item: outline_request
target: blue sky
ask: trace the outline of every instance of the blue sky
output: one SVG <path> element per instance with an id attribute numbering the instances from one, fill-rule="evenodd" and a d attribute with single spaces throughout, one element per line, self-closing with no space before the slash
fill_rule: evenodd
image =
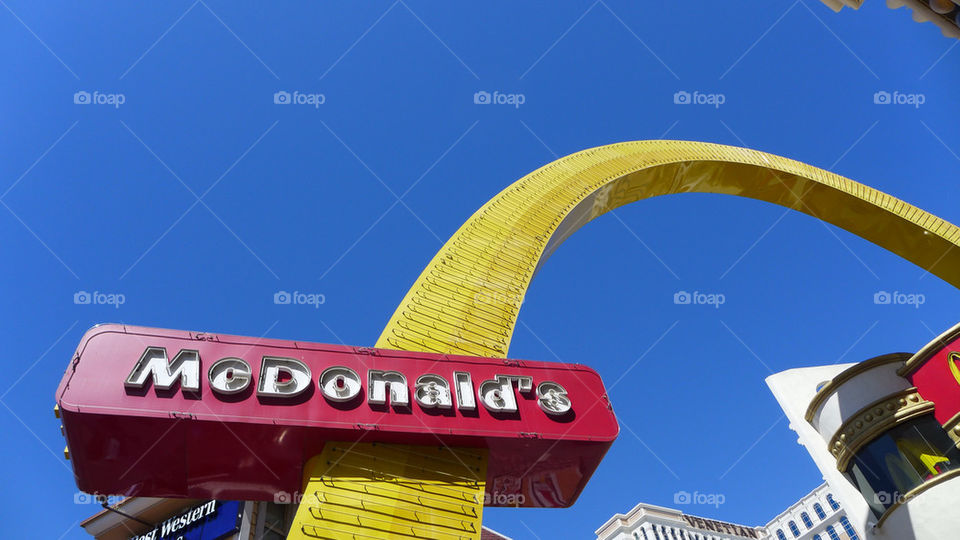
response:
<path id="1" fill-rule="evenodd" d="M 8 536 L 83 538 L 77 522 L 97 511 L 94 505 L 73 503 L 76 490 L 53 413 L 54 390 L 81 335 L 92 324 L 108 322 L 371 346 L 407 289 L 444 240 L 483 203 L 516 179 L 559 156 L 611 142 L 663 138 L 710 141 L 765 150 L 838 172 L 960 224 L 960 133 L 956 42 L 877 1 L 835 14 L 817 1 L 668 2 L 432 3 L 265 3 L 241 8 L 227 2 L 79 3 L 3 1 L 0 11 L 0 121 L 0 235 L 6 387 L 0 391 L 0 482 Z M 586 226 L 553 255 L 530 289 L 510 351 L 511 357 L 586 363 L 611 383 L 633 366 L 611 396 L 622 425 L 621 435 L 576 505 L 566 510 L 487 509 L 484 523 L 516 538 L 587 537 L 609 517 L 642 501 L 671 506 L 677 491 L 724 495 L 724 505 L 683 505 L 687 513 L 760 526 L 821 481 L 763 382 L 769 373 L 794 367 L 859 361 L 881 353 L 915 350 L 956 321 L 957 290 L 900 258 L 837 228 L 763 202 L 711 195 L 681 195 L 635 203 Z M 320 308 L 272 304 L 277 290 L 324 294 Z M 679 290 L 724 294 L 721 308 L 673 304 Z M 873 304 L 876 291 L 923 294 L 921 306 Z M 120 306 L 74 304 L 79 290 L 125 295 Z M 524 95 L 521 106 L 473 103 L 478 91 Z M 274 104 L 277 91 L 324 95 L 321 105 Z M 673 104 L 677 91 L 723 96 L 723 105 Z M 921 106 L 873 103 L 878 91 L 923 97 Z M 73 103 L 81 90 L 96 100 L 123 104 Z"/>

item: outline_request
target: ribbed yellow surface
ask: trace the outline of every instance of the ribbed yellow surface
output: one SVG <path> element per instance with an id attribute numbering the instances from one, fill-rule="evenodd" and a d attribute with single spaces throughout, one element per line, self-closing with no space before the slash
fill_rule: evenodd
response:
<path id="1" fill-rule="evenodd" d="M 766 201 L 803 212 L 852 232 L 911 261 L 960 288 L 960 228 L 893 197 L 833 173 L 792 160 L 744 148 L 685 141 L 637 141 L 584 150 L 550 163 L 515 182 L 478 210 L 439 251 L 404 298 L 375 345 L 381 348 L 505 358 L 524 294 L 539 267 L 562 242 L 585 223 L 622 205 L 655 196 L 691 192 L 730 194 Z M 289 538 L 479 538 L 486 462 L 485 454 L 464 450 L 448 451 L 372 445 L 350 445 L 333 443 L 309 465 L 309 481 Z M 465 463 L 477 469 L 478 476 L 464 480 Z"/>
<path id="2" fill-rule="evenodd" d="M 317 539 L 424 538 L 447 540 L 476 539 L 480 536 L 487 456 L 483 449 L 454 449 L 401 445 L 338 443 L 328 443 L 322 453 L 308 462 L 304 474 L 305 488 L 288 539 Z"/>
<path id="3" fill-rule="evenodd" d="M 766 201 L 803 212 L 858 235 L 909 260 L 960 288 L 960 228 L 884 193 L 819 168 L 763 152 L 715 144 L 683 141 L 635 141 L 594 148 L 563 157 L 521 178 L 480 208 L 437 253 L 401 302 L 376 344 L 379 348 L 499 357 L 506 357 L 522 299 L 537 269 L 563 240 L 591 219 L 627 203 L 661 195 L 691 192 L 730 194 Z"/>

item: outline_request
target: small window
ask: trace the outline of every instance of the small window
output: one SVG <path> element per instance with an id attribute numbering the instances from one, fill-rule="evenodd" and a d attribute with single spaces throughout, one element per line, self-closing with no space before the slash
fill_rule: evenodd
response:
<path id="1" fill-rule="evenodd" d="M 827 526 L 826 530 L 829 536 L 830 540 L 840 540 L 839 537 L 833 527 L 834 526 Z"/>
<path id="2" fill-rule="evenodd" d="M 828 494 L 826 498 L 829 504 L 833 510 L 839 510 L 840 508 L 839 504 L 835 501 L 832 494 Z"/>
<path id="3" fill-rule="evenodd" d="M 812 521 L 810 517 L 807 512 L 802 512 L 801 515 L 801 519 L 807 529 L 809 529 L 813 527 L 813 525 Z"/>
<path id="4" fill-rule="evenodd" d="M 793 534 L 794 538 L 798 538 L 800 536 L 800 532 L 798 527 L 795 522 L 791 520 L 788 524 L 789 527 L 792 534 Z"/>
<path id="5" fill-rule="evenodd" d="M 845 531 L 851 540 L 859 540 L 859 538 L 846 516 L 840 518 L 840 521 Z"/>
<path id="6" fill-rule="evenodd" d="M 822 507 L 819 503 L 815 503 L 814 505 L 814 509 L 816 514 L 820 520 L 822 520 L 826 518 L 825 512 L 824 511 Z"/>
<path id="7" fill-rule="evenodd" d="M 813 536 L 812 540 L 822 540 L 822 539 L 821 535 L 817 534 Z"/>
<path id="8" fill-rule="evenodd" d="M 778 540 L 786 540 L 786 537 L 784 533 L 781 529 L 778 529 L 776 535 L 777 533 L 777 536 Z"/>

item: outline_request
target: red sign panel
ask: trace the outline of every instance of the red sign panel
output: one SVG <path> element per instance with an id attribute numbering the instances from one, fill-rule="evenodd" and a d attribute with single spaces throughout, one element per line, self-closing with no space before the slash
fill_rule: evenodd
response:
<path id="1" fill-rule="evenodd" d="M 254 500 L 273 500 L 280 494 L 300 491 L 303 463 L 319 453 L 327 440 L 480 447 L 488 448 L 488 505 L 564 507 L 573 503 L 617 435 L 619 429 L 598 373 L 582 365 L 442 355 L 104 324 L 85 334 L 56 393 L 79 489 L 89 492 L 144 496 Z M 508 495 L 529 492 L 524 498 Z"/>
<path id="2" fill-rule="evenodd" d="M 934 415 L 939 423 L 944 424 L 960 412 L 960 325 L 939 337 L 921 350 L 918 354 L 926 358 L 911 359 L 910 364 L 919 363 L 907 376 L 922 398 L 935 403 Z"/>

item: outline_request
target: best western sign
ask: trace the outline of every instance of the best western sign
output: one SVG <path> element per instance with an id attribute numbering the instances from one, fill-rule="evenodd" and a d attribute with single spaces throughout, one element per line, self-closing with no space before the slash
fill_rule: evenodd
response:
<path id="1" fill-rule="evenodd" d="M 191 508 L 175 516 L 165 520 L 151 530 L 139 535 L 133 536 L 129 540 L 210 540 L 223 538 L 240 530 L 241 506 L 238 501 L 217 501 L 211 500 Z"/>
<path id="2" fill-rule="evenodd" d="M 303 462 L 320 453 L 326 441 L 352 441 L 482 447 L 489 448 L 488 486 L 512 486 L 562 477 L 551 497 L 527 497 L 527 506 L 567 506 L 572 503 L 619 432 L 599 375 L 583 365 L 441 355 L 103 324 L 89 331 L 84 337 L 56 393 L 78 485 L 83 491 L 145 496 L 254 500 L 273 500 L 278 492 L 299 492 Z"/>

